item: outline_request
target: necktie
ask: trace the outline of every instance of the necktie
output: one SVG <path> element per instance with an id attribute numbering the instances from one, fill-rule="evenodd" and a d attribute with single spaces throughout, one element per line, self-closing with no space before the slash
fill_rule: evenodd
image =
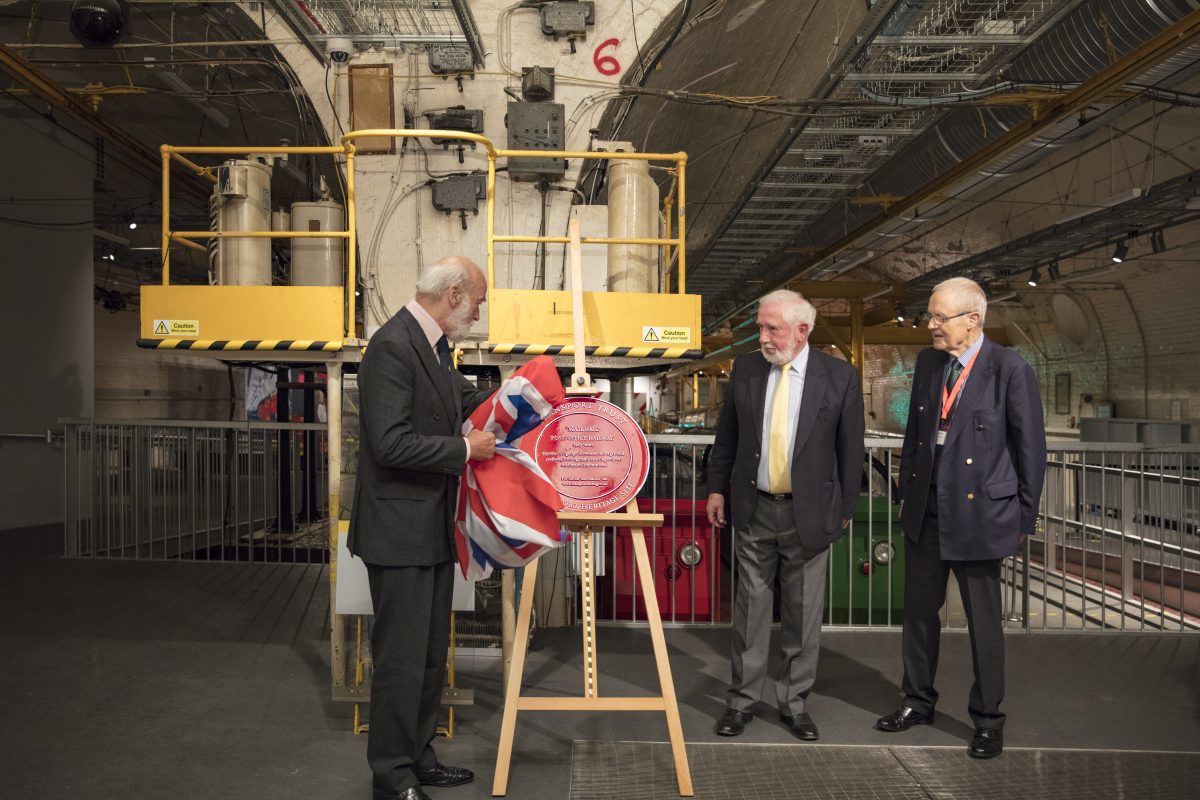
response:
<path id="1" fill-rule="evenodd" d="M 963 365 L 957 357 L 953 357 L 951 363 L 949 373 L 946 384 L 946 393 L 952 392 L 963 370 Z M 956 397 L 954 402 L 947 413 L 947 419 L 953 416 L 954 410 L 957 405 L 958 397 Z M 962 396 L 960 391 L 959 397 Z"/>
<path id="2" fill-rule="evenodd" d="M 773 493 L 791 493 L 790 470 L 788 460 L 788 439 L 789 435 L 788 410 L 789 402 L 790 366 L 780 367 L 780 373 L 772 404 L 771 420 L 769 430 L 769 461 L 768 465 L 769 491 Z"/>
<path id="3" fill-rule="evenodd" d="M 444 377 L 448 380 L 452 364 L 450 351 L 447 337 L 443 334 L 436 343 L 436 349 L 438 356 L 439 362 L 444 372 Z"/>

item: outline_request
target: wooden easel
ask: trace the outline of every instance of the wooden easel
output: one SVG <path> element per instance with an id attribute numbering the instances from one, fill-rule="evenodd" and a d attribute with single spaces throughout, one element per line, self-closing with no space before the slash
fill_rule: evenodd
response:
<path id="1" fill-rule="evenodd" d="M 582 697 L 537 697 L 520 695 L 520 687 L 526 653 L 537 568 L 536 559 L 525 567 L 510 676 L 505 693 L 505 702 L 492 793 L 495 797 L 506 794 L 517 715 L 517 711 L 665 711 L 680 796 L 693 797 L 693 789 L 676 698 L 643 528 L 662 526 L 662 514 L 645 514 L 638 511 L 636 500 L 632 500 L 623 513 L 589 513 L 559 512 L 560 521 L 579 536 L 584 680 Z M 593 543 L 592 535 L 606 526 L 631 527 L 639 581 L 645 604 L 657 670 L 662 694 L 643 697 L 602 697 L 599 692 L 597 668 L 599 650 L 596 638 Z"/>
<path id="2" fill-rule="evenodd" d="M 492 793 L 495 797 L 506 795 L 517 711 L 661 711 L 665 713 L 680 795 L 690 798 L 694 794 L 660 614 L 643 529 L 662 526 L 663 515 L 641 513 L 634 498 L 622 513 L 559 512 L 559 521 L 579 536 L 584 676 L 583 696 L 579 697 L 534 697 L 521 695 L 520 688 L 526 654 L 538 562 L 534 560 L 525 567 L 509 680 L 505 690 L 505 702 Z M 598 647 L 596 636 L 593 534 L 608 526 L 631 528 L 639 582 L 645 604 L 662 695 L 640 697 L 602 697 L 599 692 L 597 671 Z M 584 363 L 584 319 L 582 307 L 582 278 L 579 231 L 579 220 L 571 219 L 569 227 L 574 325 L 574 372 L 568 394 L 591 394 L 593 390 Z"/>

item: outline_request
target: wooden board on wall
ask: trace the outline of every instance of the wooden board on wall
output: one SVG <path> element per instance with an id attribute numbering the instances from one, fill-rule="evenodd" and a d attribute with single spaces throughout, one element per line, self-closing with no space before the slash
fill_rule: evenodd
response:
<path id="1" fill-rule="evenodd" d="M 393 78 L 392 64 L 354 65 L 349 68 L 350 130 L 379 129 L 395 129 Z M 357 153 L 390 154 L 395 152 L 395 139 L 391 137 L 369 137 L 355 140 Z"/>

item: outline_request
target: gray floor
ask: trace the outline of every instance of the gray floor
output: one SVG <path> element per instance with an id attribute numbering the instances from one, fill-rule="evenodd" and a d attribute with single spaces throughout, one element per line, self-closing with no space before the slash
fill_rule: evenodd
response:
<path id="1" fill-rule="evenodd" d="M 0 678 L 3 718 L 0 734 L 0 799 L 147 798 L 369 798 L 364 737 L 351 733 L 352 707 L 329 701 L 326 571 L 319 566 L 77 561 L 55 558 L 55 540 L 0 533 Z M 1008 638 L 1007 743 L 1016 762 L 1021 747 L 1200 752 L 1200 635 L 1012 634 Z M 969 642 L 963 634 L 946 634 L 941 659 L 939 721 L 897 736 L 873 731 L 872 721 L 898 703 L 898 634 L 892 632 L 826 631 L 811 711 L 822 732 L 819 744 L 797 745 L 765 703 L 739 743 L 817 748 L 870 745 L 863 758 L 876 757 L 884 746 L 960 755 L 964 770 L 973 768 L 964 751 L 971 729 L 965 706 L 970 679 Z M 525 713 L 519 719 L 509 798 L 567 798 L 571 787 L 573 742 L 664 741 L 665 725 L 653 714 Z M 695 746 L 729 743 L 712 733 L 713 717 L 721 712 L 728 671 L 726 629 L 675 629 L 667 631 L 686 739 Z M 437 746 L 443 761 L 476 769 L 476 783 L 430 795 L 465 800 L 490 796 L 500 709 L 499 659 L 478 653 L 460 660 L 461 683 L 476 689 L 476 704 L 459 712 L 455 737 Z M 599 638 L 602 695 L 657 690 L 648 636 L 642 630 L 603 628 Z M 547 634 L 526 668 L 526 693 L 577 694 L 581 681 L 578 633 L 565 629 Z"/>

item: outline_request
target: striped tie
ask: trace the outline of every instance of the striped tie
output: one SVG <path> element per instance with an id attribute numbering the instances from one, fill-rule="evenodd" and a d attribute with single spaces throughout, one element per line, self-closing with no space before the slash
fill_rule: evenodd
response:
<path id="1" fill-rule="evenodd" d="M 769 461 L 768 465 L 769 491 L 774 494 L 791 493 L 791 481 L 788 456 L 789 423 L 788 425 L 789 387 L 790 381 L 789 377 L 790 365 L 780 367 L 780 374 L 773 400 L 769 434 Z"/>

